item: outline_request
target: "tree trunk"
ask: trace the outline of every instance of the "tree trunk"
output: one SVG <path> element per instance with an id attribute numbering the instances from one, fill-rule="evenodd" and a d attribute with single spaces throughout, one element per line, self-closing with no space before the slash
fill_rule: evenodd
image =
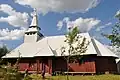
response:
<path id="1" fill-rule="evenodd" d="M 67 80 L 69 80 L 69 73 L 68 75 L 69 69 L 69 55 L 67 58 Z"/>

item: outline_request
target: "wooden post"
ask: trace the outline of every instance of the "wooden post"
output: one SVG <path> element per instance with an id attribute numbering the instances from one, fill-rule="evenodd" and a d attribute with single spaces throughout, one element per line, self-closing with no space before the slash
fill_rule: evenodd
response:
<path id="1" fill-rule="evenodd" d="M 40 61 L 38 57 L 36 60 L 37 66 L 37 74 L 39 74 L 40 65 Z"/>
<path id="2" fill-rule="evenodd" d="M 48 60 L 49 72 L 49 74 L 52 74 L 52 59 L 50 57 Z"/>

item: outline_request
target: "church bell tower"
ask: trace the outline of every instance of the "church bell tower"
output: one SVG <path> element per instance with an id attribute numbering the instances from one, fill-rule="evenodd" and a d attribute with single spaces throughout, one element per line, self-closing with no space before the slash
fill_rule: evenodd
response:
<path id="1" fill-rule="evenodd" d="M 25 30 L 24 41 L 25 42 L 36 42 L 42 38 L 43 36 L 40 32 L 41 28 L 40 30 L 40 27 L 38 27 L 38 19 L 36 10 L 34 8 L 34 12 L 32 16 L 33 16 L 33 18 L 30 26 L 26 32 Z"/>

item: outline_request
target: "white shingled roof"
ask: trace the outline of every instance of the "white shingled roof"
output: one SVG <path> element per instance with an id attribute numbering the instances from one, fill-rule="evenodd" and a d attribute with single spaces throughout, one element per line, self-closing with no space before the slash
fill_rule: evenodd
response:
<path id="1" fill-rule="evenodd" d="M 96 49 L 97 53 L 97 56 L 105 56 L 118 57 L 117 55 L 116 55 L 106 47 L 101 43 L 95 39 L 92 39 L 93 44 L 95 49 Z"/>
<path id="2" fill-rule="evenodd" d="M 23 57 L 29 57 L 44 56 L 61 56 L 61 47 L 66 46 L 67 46 L 65 42 L 64 43 L 65 37 L 66 36 L 63 35 L 59 36 L 55 36 L 45 37 L 38 41 L 39 42 L 30 43 L 26 43 L 26 42 L 22 44 L 18 47 L 2 58 L 15 58 L 20 56 Z M 98 56 L 106 56 L 119 57 L 117 56 L 108 49 L 105 46 L 95 39 L 91 39 L 90 35 L 87 33 L 82 33 L 79 35 L 86 37 L 89 42 L 90 40 L 90 45 L 89 43 L 88 48 L 86 52 L 81 55 L 89 55 L 96 54 Z M 68 53 L 65 54 L 68 55 Z"/>

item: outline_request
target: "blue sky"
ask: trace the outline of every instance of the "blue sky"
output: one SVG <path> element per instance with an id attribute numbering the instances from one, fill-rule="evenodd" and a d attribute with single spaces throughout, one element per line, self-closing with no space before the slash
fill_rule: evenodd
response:
<path id="1" fill-rule="evenodd" d="M 12 49 L 18 46 L 22 43 L 23 43 L 23 37 L 24 31 L 28 28 L 31 21 L 31 13 L 33 12 L 33 8 L 37 8 L 39 17 L 38 19 L 39 21 L 39 27 L 41 28 L 41 32 L 46 36 L 50 36 L 59 35 L 65 34 L 67 30 L 66 28 L 71 26 L 72 25 L 70 24 L 79 26 L 81 32 L 89 32 L 92 37 L 94 37 L 102 43 L 104 44 L 108 44 L 111 42 L 102 36 L 101 37 L 101 33 L 110 33 L 111 31 L 111 27 L 115 25 L 116 20 L 114 16 L 115 16 L 116 12 L 119 12 L 120 6 L 120 0 L 73 0 L 75 1 L 69 0 L 65 0 L 67 1 L 61 0 L 0 0 L 0 45 L 5 44 L 11 49 Z M 58 29 L 61 28 L 60 30 Z"/>

